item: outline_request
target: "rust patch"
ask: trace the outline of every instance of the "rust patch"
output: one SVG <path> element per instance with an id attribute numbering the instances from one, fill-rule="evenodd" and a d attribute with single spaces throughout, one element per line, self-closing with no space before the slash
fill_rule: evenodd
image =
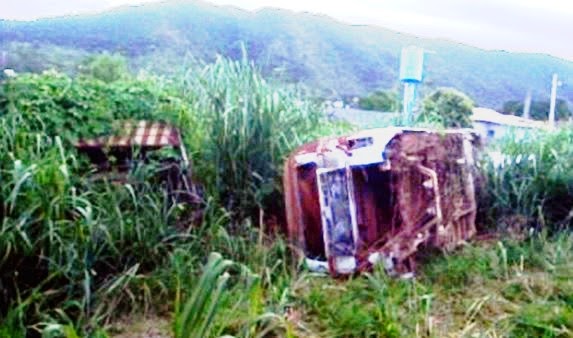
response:
<path id="1" fill-rule="evenodd" d="M 285 165 L 284 186 L 289 238 L 307 258 L 326 265 L 333 275 L 347 274 L 368 269 L 374 264 L 383 264 L 389 273 L 403 273 L 414 269 L 414 256 L 421 247 L 431 246 L 450 249 L 475 235 L 475 218 L 476 214 L 474 157 L 476 152 L 477 136 L 469 131 L 461 130 L 436 131 L 419 129 L 384 128 L 369 130 L 345 137 L 321 140 L 304 145 L 291 154 Z"/>

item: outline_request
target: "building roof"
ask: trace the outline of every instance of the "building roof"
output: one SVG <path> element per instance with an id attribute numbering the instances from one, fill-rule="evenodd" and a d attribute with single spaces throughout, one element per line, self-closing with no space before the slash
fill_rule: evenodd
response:
<path id="1" fill-rule="evenodd" d="M 174 127 L 166 123 L 149 121 L 123 121 L 120 125 L 121 135 L 111 135 L 88 139 L 80 139 L 75 146 L 80 149 L 87 148 L 114 147 L 129 147 L 133 146 L 150 147 L 175 146 L 180 146 L 181 142 L 179 131 Z"/>
<path id="2" fill-rule="evenodd" d="M 541 128 L 545 127 L 545 123 L 517 116 L 511 115 L 502 114 L 492 109 L 478 107 L 473 109 L 473 113 L 471 119 L 475 122 L 484 122 L 507 126 L 523 128 Z"/>

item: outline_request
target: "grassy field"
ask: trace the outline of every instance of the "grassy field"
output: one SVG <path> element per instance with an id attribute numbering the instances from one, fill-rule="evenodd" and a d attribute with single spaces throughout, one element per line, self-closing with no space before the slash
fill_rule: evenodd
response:
<path id="1" fill-rule="evenodd" d="M 400 280 L 388 278 L 382 270 L 346 280 L 334 280 L 329 277 L 310 273 L 291 265 L 285 272 L 282 261 L 274 261 L 274 270 L 252 262 L 258 277 L 265 276 L 254 294 L 248 285 L 230 285 L 224 295 L 210 295 L 219 298 L 219 313 L 213 318 L 210 336 L 230 334 L 241 336 L 332 337 L 505 337 L 567 337 L 573 333 L 573 264 L 571 260 L 573 253 L 573 235 L 562 235 L 549 239 L 543 234 L 535 234 L 526 239 L 492 239 L 470 244 L 450 254 L 437 253 L 425 258 L 426 264 L 414 280 Z M 169 337 L 170 331 L 164 316 L 159 319 L 156 314 L 146 317 L 140 314 L 130 323 L 122 323 L 114 328 L 119 337 L 141 336 L 151 332 Z M 269 245 L 259 249 L 268 253 Z"/>
<path id="2" fill-rule="evenodd" d="M 487 235 L 452 252 L 426 252 L 415 280 L 390 279 L 381 270 L 342 281 L 307 272 L 277 228 L 282 216 L 281 166 L 286 155 L 298 145 L 319 137 L 347 132 L 355 126 L 328 120 L 317 105 L 296 88 L 284 88 L 264 79 L 248 60 L 232 61 L 222 58 L 172 78 L 126 74 L 100 78 L 97 72 L 70 77 L 55 72 L 23 74 L 0 85 L 0 337 L 138 337 L 144 334 L 178 337 L 416 337 L 472 336 L 565 337 L 573 335 L 573 237 L 569 231 L 573 217 L 573 131 L 567 128 L 553 133 L 540 133 L 525 140 L 510 139 L 489 147 L 503 152 L 506 164 L 497 167 L 485 155 L 481 164 L 483 187 L 480 191 L 479 227 Z M 194 164 L 193 171 L 204 187 L 205 211 L 201 224 L 181 224 L 188 207 L 169 203 L 163 187 L 150 183 L 153 165 L 122 185 L 91 182 L 89 164 L 73 147 L 74 140 L 110 130 L 117 119 L 149 119 L 169 122 L 180 127 Z"/>

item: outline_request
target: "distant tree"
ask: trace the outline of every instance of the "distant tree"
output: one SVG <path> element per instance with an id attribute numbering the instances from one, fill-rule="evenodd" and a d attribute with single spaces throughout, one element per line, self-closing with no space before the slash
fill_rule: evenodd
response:
<path id="1" fill-rule="evenodd" d="M 424 122 L 436 123 L 445 127 L 452 128 L 460 128 L 471 127 L 471 120 L 472 110 L 476 104 L 465 94 L 455 89 L 449 88 L 440 88 L 423 99 L 421 112 L 418 119 Z"/>
<path id="2" fill-rule="evenodd" d="M 548 120 L 548 113 L 550 109 L 550 102 L 547 100 L 543 101 L 532 101 L 530 109 L 530 118 L 537 120 Z M 502 109 L 502 113 L 520 116 L 523 114 L 524 102 L 516 100 L 512 100 L 504 103 Z M 566 119 L 571 116 L 571 111 L 569 108 L 568 102 L 562 99 L 557 99 L 556 104 L 556 119 Z"/>
<path id="3" fill-rule="evenodd" d="M 52 69 L 72 75 L 76 73 L 78 63 L 86 57 L 87 52 L 70 48 L 57 46 L 45 43 L 40 43 L 12 42 L 0 47 L 0 62 L 4 54 L 4 64 L 2 68 L 8 68 L 13 69 L 19 73 L 39 73 L 43 71 Z"/>
<path id="4" fill-rule="evenodd" d="M 125 58 L 119 54 L 111 54 L 106 52 L 101 54 L 88 57 L 86 61 L 80 66 L 80 73 L 86 76 L 89 76 L 102 81 L 109 83 L 125 78 L 127 76 L 128 72 L 127 62 Z"/>
<path id="5" fill-rule="evenodd" d="M 360 98 L 358 104 L 361 109 L 370 110 L 374 110 L 388 112 L 394 112 L 400 110 L 399 96 L 396 92 L 390 91 L 376 91 L 364 98 Z"/>

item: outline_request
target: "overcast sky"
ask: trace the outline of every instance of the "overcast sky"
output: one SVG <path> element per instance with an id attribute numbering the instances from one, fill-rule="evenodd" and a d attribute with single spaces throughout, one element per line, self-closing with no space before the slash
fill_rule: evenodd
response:
<path id="1" fill-rule="evenodd" d="M 271 7 L 325 14 L 348 23 L 376 25 L 424 37 L 445 38 L 488 49 L 545 53 L 573 60 L 573 0 L 353 0 L 349 1 L 279 0 L 207 0 L 213 3 L 223 5 L 231 5 L 250 10 Z M 7 19 L 28 20 L 44 17 L 83 13 L 92 13 L 123 5 L 133 5 L 161 0 L 0 0 L 0 18 Z"/>

